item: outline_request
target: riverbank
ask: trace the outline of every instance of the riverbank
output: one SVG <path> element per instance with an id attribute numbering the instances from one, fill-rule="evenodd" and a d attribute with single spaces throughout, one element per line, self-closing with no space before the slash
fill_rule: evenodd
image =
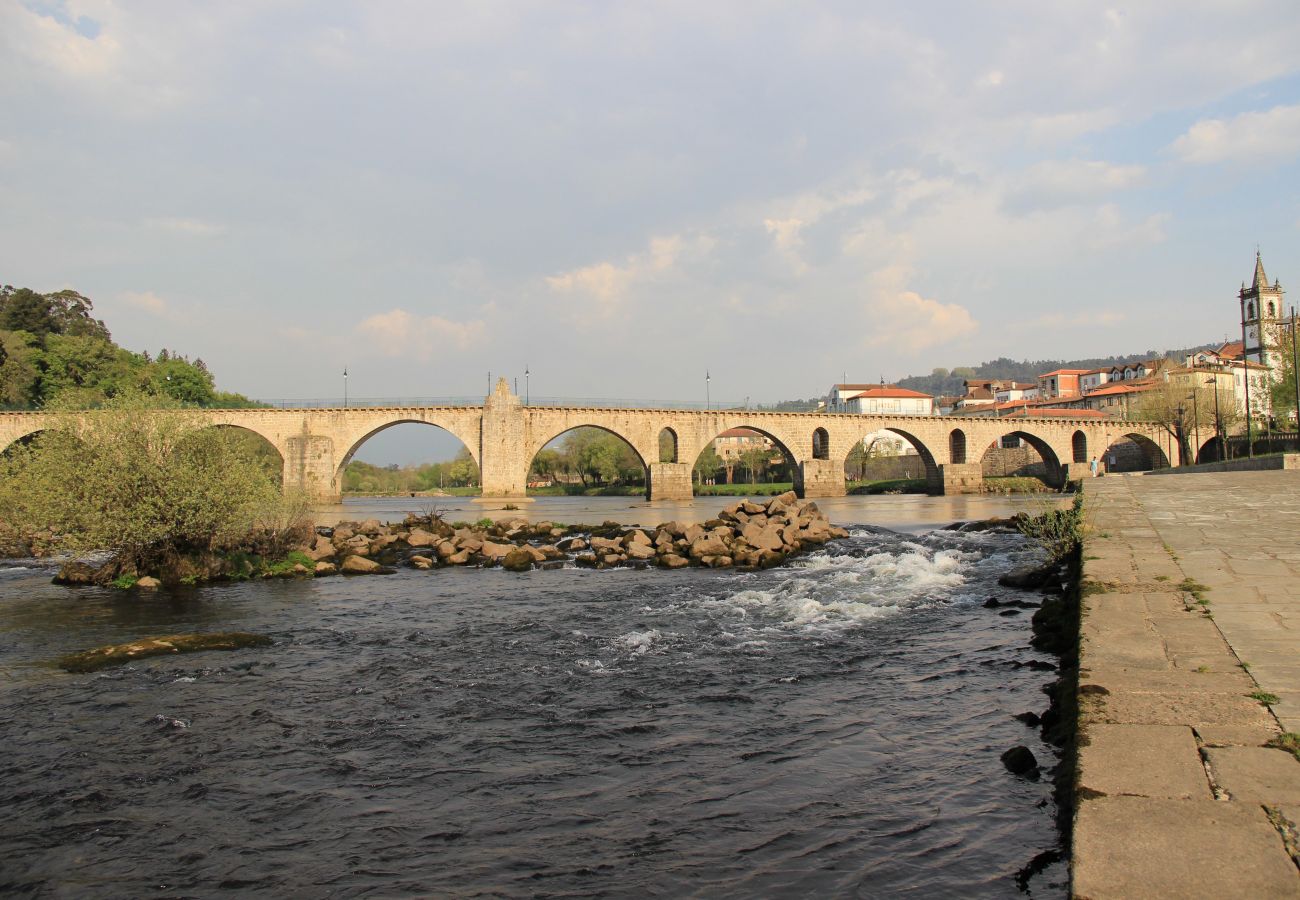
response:
<path id="1" fill-rule="evenodd" d="M 1300 730 L 1300 550 L 1300 471 L 1272 471 L 1153 477 L 1110 477 L 1084 481 L 1087 532 L 1084 543 L 1077 724 L 1079 747 L 1072 861 L 1073 895 L 1097 900 L 1128 897 L 1292 897 L 1300 895 L 1295 823 L 1300 820 L 1300 760 L 1289 750 Z"/>

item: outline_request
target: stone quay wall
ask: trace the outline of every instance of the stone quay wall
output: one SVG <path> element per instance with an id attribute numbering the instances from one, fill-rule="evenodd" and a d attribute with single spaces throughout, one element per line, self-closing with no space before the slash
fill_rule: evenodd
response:
<path id="1" fill-rule="evenodd" d="M 1289 749 L 1287 733 L 1300 732 L 1300 475 L 1293 471 L 1193 474 L 1177 479 L 1134 475 L 1085 480 L 1083 565 L 1077 726 L 1078 754 L 1072 844 L 1072 896 L 1094 900 L 1140 897 L 1298 897 L 1300 888 L 1295 839 L 1300 813 L 1300 761 Z"/>

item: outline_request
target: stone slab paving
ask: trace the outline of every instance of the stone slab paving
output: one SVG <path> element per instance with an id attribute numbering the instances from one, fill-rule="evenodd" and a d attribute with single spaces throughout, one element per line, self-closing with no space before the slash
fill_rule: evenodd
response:
<path id="1" fill-rule="evenodd" d="M 1073 893 L 1079 898 L 1184 897 L 1300 897 L 1295 823 L 1300 812 L 1300 759 L 1268 744 L 1284 732 L 1300 732 L 1300 470 L 1101 478 L 1086 480 L 1084 570 L 1080 653 L 1078 795 L 1074 826 Z"/>

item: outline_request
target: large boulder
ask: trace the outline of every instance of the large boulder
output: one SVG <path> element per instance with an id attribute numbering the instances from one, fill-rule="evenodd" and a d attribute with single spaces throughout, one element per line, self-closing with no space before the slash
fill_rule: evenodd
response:
<path id="1" fill-rule="evenodd" d="M 427 548 L 436 546 L 440 540 L 438 536 L 430 532 L 420 528 L 414 528 L 406 537 L 406 543 L 413 548 Z"/>
<path id="2" fill-rule="evenodd" d="M 662 554 L 658 559 L 658 563 L 661 567 L 669 569 L 675 569 L 685 567 L 689 565 L 689 561 L 685 558 L 679 555 L 671 553 Z"/>
<path id="3" fill-rule="evenodd" d="M 621 540 L 593 536 L 590 540 L 590 547 L 598 552 L 603 551 L 620 551 L 624 548 Z"/>
<path id="4" fill-rule="evenodd" d="M 379 534 L 384 530 L 384 526 L 375 518 L 364 520 L 356 529 L 357 533 L 369 536 L 374 536 Z"/>
<path id="5" fill-rule="evenodd" d="M 502 568 L 512 571 L 521 572 L 531 570 L 535 560 L 533 556 L 526 547 L 518 547 L 507 552 L 501 561 Z"/>
<path id="6" fill-rule="evenodd" d="M 427 570 L 433 568 L 433 562 L 431 558 L 421 555 L 412 555 L 408 560 L 409 564 L 414 568 L 422 570 Z"/>
<path id="7" fill-rule="evenodd" d="M 769 516 L 779 513 L 783 513 L 786 507 L 797 502 L 798 498 L 794 491 L 788 491 L 773 498 L 766 507 L 766 511 Z"/>
<path id="8" fill-rule="evenodd" d="M 656 552 L 654 548 L 647 544 L 633 543 L 626 548 L 625 552 L 628 558 L 636 560 L 646 560 L 656 556 Z"/>
<path id="9" fill-rule="evenodd" d="M 336 551 L 334 546 L 330 539 L 324 536 L 317 535 L 313 546 L 305 550 L 306 555 L 314 561 L 320 561 L 332 559 Z"/>
<path id="10" fill-rule="evenodd" d="M 777 528 L 765 523 L 751 522 L 744 529 L 741 535 L 744 541 L 753 547 L 760 550 L 779 550 L 785 544 Z"/>
<path id="11" fill-rule="evenodd" d="M 692 558 L 699 559 L 710 556 L 724 556 L 728 554 L 730 548 L 721 538 L 703 534 L 691 543 L 689 553 Z"/>
<path id="12" fill-rule="evenodd" d="M 513 550 L 517 548 L 512 544 L 502 544 L 489 541 L 484 541 L 478 551 L 480 553 L 489 560 L 501 561 Z"/>
<path id="13" fill-rule="evenodd" d="M 345 558 L 339 568 L 344 574 L 378 574 L 384 571 L 384 567 L 374 561 L 358 555 L 350 555 Z"/>

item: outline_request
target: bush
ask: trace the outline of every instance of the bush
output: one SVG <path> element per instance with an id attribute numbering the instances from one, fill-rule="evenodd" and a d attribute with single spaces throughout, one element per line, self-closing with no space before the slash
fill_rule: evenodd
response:
<path id="1" fill-rule="evenodd" d="M 1083 527 L 1083 494 L 1076 494 L 1070 507 L 1049 509 L 1036 516 L 1018 516 L 1016 522 L 1019 531 L 1043 547 L 1053 562 L 1064 558 L 1081 544 Z"/>
<path id="2" fill-rule="evenodd" d="M 245 548 L 281 556 L 303 531 L 303 500 L 283 497 L 268 469 L 247 451 L 247 443 L 235 429 L 209 427 L 194 413 L 155 397 L 119 397 L 94 410 L 54 409 L 55 426 L 0 460 L 0 518 L 26 534 L 51 533 L 58 549 L 74 552 L 105 550 L 115 553 L 118 571 L 168 570 L 182 556 Z"/>

